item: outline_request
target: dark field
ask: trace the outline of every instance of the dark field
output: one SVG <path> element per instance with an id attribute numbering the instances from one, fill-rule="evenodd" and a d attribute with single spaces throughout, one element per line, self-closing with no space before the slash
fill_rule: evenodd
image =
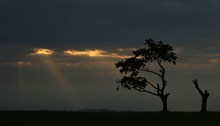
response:
<path id="1" fill-rule="evenodd" d="M 5 126 L 9 125 L 18 126 L 220 126 L 220 113 L 218 112 L 199 113 L 183 112 L 172 112 L 168 113 L 154 112 L 64 112 L 42 111 L 37 111 L 17 112 L 8 111 L 4 112 L 0 112 L 0 126 Z"/>

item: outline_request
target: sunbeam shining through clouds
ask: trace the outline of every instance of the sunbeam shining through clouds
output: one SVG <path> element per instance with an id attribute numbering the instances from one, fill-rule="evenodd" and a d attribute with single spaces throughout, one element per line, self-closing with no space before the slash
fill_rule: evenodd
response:
<path id="1" fill-rule="evenodd" d="M 41 60 L 46 64 L 47 68 L 49 71 L 53 76 L 55 80 L 56 80 L 62 90 L 63 89 L 65 91 L 70 91 L 71 86 L 70 85 L 70 84 L 60 70 L 56 64 L 48 57 L 44 58 Z"/>
<path id="2" fill-rule="evenodd" d="M 33 56 L 38 56 L 43 63 L 44 63 L 46 68 L 51 74 L 54 78 L 56 81 L 58 85 L 59 83 L 60 88 L 67 92 L 70 91 L 70 84 L 62 73 L 57 65 L 52 59 L 50 56 L 52 56 L 54 53 L 54 51 L 49 49 L 41 48 L 35 48 L 33 53 L 30 54 Z"/>
<path id="3" fill-rule="evenodd" d="M 18 75 L 19 79 L 18 83 L 19 85 L 19 89 L 20 99 L 23 99 L 24 95 L 25 87 L 24 77 L 23 72 L 23 65 L 29 65 L 31 64 L 27 64 L 21 61 L 19 61 L 18 63 L 17 61 L 18 71 Z"/>

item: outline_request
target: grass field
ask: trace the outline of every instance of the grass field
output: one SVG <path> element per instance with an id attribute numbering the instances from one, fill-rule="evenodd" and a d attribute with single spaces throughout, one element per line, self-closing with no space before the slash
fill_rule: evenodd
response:
<path id="1" fill-rule="evenodd" d="M 155 112 L 64 112 L 42 111 L 29 111 L 25 112 L 19 111 L 21 112 L 11 111 L 2 111 L 0 114 L 0 126 L 5 126 L 9 125 L 18 126 L 220 126 L 220 113 L 216 112 L 201 113 L 187 112 L 171 112 L 167 113 Z"/>

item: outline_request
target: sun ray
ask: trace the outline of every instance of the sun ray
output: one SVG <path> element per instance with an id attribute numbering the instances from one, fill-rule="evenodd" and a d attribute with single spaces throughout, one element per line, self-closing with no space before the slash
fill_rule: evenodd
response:
<path id="1" fill-rule="evenodd" d="M 60 87 L 61 88 L 65 91 L 69 90 L 70 88 L 70 84 L 64 76 L 56 64 L 48 57 L 45 57 L 42 59 L 43 61 L 46 65 L 50 73 L 53 75 L 54 79 L 56 79 L 56 80 Z"/>
<path id="2" fill-rule="evenodd" d="M 19 96 L 20 100 L 24 99 L 25 84 L 24 79 L 23 70 L 23 66 L 25 63 L 21 61 L 17 61 L 19 62 L 16 62 L 16 64 L 18 68 L 18 75 L 19 79 L 18 77 L 19 81 L 18 79 L 19 89 Z"/>
<path id="3" fill-rule="evenodd" d="M 55 80 L 62 90 L 66 91 L 70 90 L 70 84 L 65 77 L 56 64 L 51 58 L 50 56 L 54 55 L 55 53 L 56 52 L 50 49 L 42 48 L 35 48 L 33 53 L 29 54 L 32 56 L 36 56 L 40 57 L 41 60 L 45 65 L 47 69 L 54 78 Z"/>

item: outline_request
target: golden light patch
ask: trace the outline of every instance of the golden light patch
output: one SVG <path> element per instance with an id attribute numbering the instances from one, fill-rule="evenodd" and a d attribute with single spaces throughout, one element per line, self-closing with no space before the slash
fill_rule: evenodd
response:
<path id="1" fill-rule="evenodd" d="M 94 50 L 88 50 L 82 51 L 74 50 L 70 50 L 64 51 L 65 54 L 73 56 L 83 56 L 81 55 L 92 57 L 103 57 L 104 56 L 106 52 L 103 50 L 96 49 Z"/>
<path id="2" fill-rule="evenodd" d="M 48 56 L 54 54 L 54 51 L 49 49 L 41 48 L 35 48 L 33 53 L 30 55 L 41 55 Z"/>
<path id="3" fill-rule="evenodd" d="M 64 51 L 64 54 L 72 56 L 84 56 L 95 57 L 99 57 L 114 58 L 128 58 L 132 56 L 122 55 L 121 55 L 117 53 L 108 53 L 107 51 L 98 49 L 94 49 L 96 50 L 86 50 L 82 51 L 76 50 L 68 50 Z"/>

